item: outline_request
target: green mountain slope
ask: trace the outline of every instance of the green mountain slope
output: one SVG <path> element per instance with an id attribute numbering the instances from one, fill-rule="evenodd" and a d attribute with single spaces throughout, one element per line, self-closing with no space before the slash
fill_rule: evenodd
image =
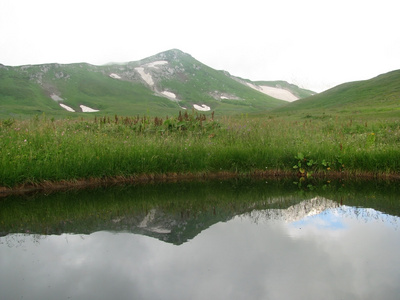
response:
<path id="1" fill-rule="evenodd" d="M 352 82 L 342 84 L 319 94 L 296 101 L 281 107 L 274 110 L 276 112 L 292 112 L 308 114 L 315 113 L 348 113 L 352 114 L 357 113 L 370 114 L 383 113 L 394 116 L 400 116 L 400 70 L 396 70 L 388 73 L 383 74 L 371 79 L 362 81 Z"/>
<path id="2" fill-rule="evenodd" d="M 80 105 L 84 105 L 100 111 L 104 114 L 111 113 L 118 114 L 139 112 L 144 113 L 148 107 L 152 107 L 155 111 L 161 113 L 165 107 L 176 108 L 168 99 L 158 97 L 141 83 L 114 80 L 102 72 L 101 67 L 84 64 L 61 65 L 57 64 L 16 67 L 4 67 L 0 69 L 0 116 L 9 116 L 28 115 L 44 113 L 55 116 L 72 116 L 72 113 L 61 107 L 60 103 L 68 106 L 77 112 L 81 111 Z"/>
<path id="3" fill-rule="evenodd" d="M 109 114 L 128 115 L 147 114 L 152 116 L 174 114 L 183 109 L 192 109 L 216 111 L 219 115 L 241 113 L 260 112 L 272 109 L 287 103 L 269 96 L 242 84 L 227 76 L 224 72 L 215 70 L 201 63 L 188 54 L 179 50 L 173 49 L 136 62 L 98 66 L 82 63 L 64 65 L 56 64 L 33 65 L 14 67 L 0 65 L 0 118 L 23 116 L 44 113 L 53 116 L 78 116 L 87 115 L 85 107 L 98 111 L 91 113 L 103 115 Z"/>
<path id="4" fill-rule="evenodd" d="M 261 92 L 274 98 L 283 100 L 291 102 L 303 98 L 316 94 L 315 92 L 301 88 L 293 84 L 291 84 L 285 81 L 252 81 L 248 79 L 244 79 L 230 74 L 228 72 L 224 72 L 227 76 L 244 85 L 253 89 Z"/>

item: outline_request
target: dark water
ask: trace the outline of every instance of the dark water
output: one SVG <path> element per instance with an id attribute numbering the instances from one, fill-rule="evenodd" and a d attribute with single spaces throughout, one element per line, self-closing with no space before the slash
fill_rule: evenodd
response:
<path id="1" fill-rule="evenodd" d="M 238 181 L 181 183 L 123 187 L 5 199 L 0 200 L 0 299 L 399 299 L 400 291 L 400 189 L 397 183 L 377 182 L 349 182 L 315 183 L 311 186 L 298 188 L 292 181 L 263 181 L 242 180 Z"/>

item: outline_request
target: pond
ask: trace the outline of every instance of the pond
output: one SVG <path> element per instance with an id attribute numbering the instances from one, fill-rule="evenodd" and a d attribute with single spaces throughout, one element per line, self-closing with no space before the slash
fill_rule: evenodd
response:
<path id="1" fill-rule="evenodd" d="M 319 182 L 305 186 L 293 184 L 293 180 L 273 181 L 237 180 L 150 184 L 54 193 L 0 199 L 0 299 L 398 299 L 400 292 L 400 200 L 398 184 L 385 182 Z"/>

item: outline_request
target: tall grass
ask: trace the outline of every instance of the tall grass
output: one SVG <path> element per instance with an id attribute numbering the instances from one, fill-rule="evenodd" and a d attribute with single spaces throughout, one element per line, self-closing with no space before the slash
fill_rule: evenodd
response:
<path id="1" fill-rule="evenodd" d="M 302 164 L 307 168 L 323 172 L 340 171 L 383 173 L 400 173 L 400 123 L 396 121 L 346 120 L 338 118 L 289 120 L 281 118 L 250 118 L 245 116 L 233 118 L 224 117 L 217 120 L 210 116 L 184 113 L 171 118 L 128 117 L 100 118 L 76 120 L 56 120 L 40 117 L 24 121 L 6 120 L 0 121 L 0 186 L 12 187 L 24 183 L 37 183 L 45 181 L 73 180 L 84 178 L 101 178 L 117 176 L 132 176 L 143 174 L 236 172 L 241 173 L 270 170 L 298 171 L 292 167 L 299 163 L 298 154 L 301 153 L 302 160 L 313 163 L 309 166 Z"/>

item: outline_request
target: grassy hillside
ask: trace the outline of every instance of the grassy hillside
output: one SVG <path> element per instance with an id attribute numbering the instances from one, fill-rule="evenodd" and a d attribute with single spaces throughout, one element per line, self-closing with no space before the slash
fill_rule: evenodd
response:
<path id="1" fill-rule="evenodd" d="M 20 113 L 29 114 L 37 114 L 44 110 L 50 111 L 58 108 L 57 105 L 54 101 L 44 102 L 43 99 L 45 96 L 42 89 L 34 82 L 30 80 L 29 74 L 20 71 L 20 69 L 0 66 L 0 116 L 12 116 Z"/>
<path id="2" fill-rule="evenodd" d="M 157 96 L 140 82 L 131 82 L 113 79 L 101 72 L 101 68 L 85 64 L 60 65 L 56 64 L 10 68 L 10 67 L 0 69 L 0 117 L 7 117 L 30 116 L 43 113 L 58 117 L 71 117 L 88 116 L 80 111 L 79 105 L 84 105 L 101 111 L 97 114 L 128 114 L 132 115 L 148 113 L 156 114 L 176 112 L 178 108 L 176 104 L 165 98 Z M 71 113 L 60 107 L 58 103 L 62 103 L 74 109 L 78 113 Z M 52 94 L 60 95 L 63 101 L 55 101 L 51 98 Z"/>
<path id="3" fill-rule="evenodd" d="M 193 110 L 193 104 L 201 105 L 205 104 L 220 114 L 230 114 L 260 112 L 285 104 L 285 102 L 268 96 L 243 85 L 194 59 L 190 55 L 174 49 L 153 56 L 137 62 L 99 66 L 83 63 L 63 65 L 53 64 L 14 67 L 0 66 L 0 118 L 19 117 L 25 117 L 44 113 L 51 116 L 60 117 L 77 117 L 89 115 L 81 112 L 80 105 L 84 105 L 101 112 L 90 114 L 105 115 L 141 115 L 162 116 L 175 114 L 183 108 Z M 176 99 L 169 99 L 162 94 L 163 90 L 176 94 Z M 143 77 L 138 67 L 155 82 L 150 84 Z M 69 112 L 60 106 L 61 102 L 77 112 Z M 148 64 L 160 61 L 166 64 L 154 67 Z M 111 74 L 116 74 L 118 78 L 112 78 Z"/>
<path id="4" fill-rule="evenodd" d="M 376 77 L 371 79 L 362 81 L 345 83 L 319 94 L 296 101 L 282 107 L 275 109 L 274 112 L 283 113 L 308 115 L 325 114 L 360 115 L 370 115 L 375 118 L 381 114 L 386 117 L 400 117 L 400 70 L 396 70 Z"/>

